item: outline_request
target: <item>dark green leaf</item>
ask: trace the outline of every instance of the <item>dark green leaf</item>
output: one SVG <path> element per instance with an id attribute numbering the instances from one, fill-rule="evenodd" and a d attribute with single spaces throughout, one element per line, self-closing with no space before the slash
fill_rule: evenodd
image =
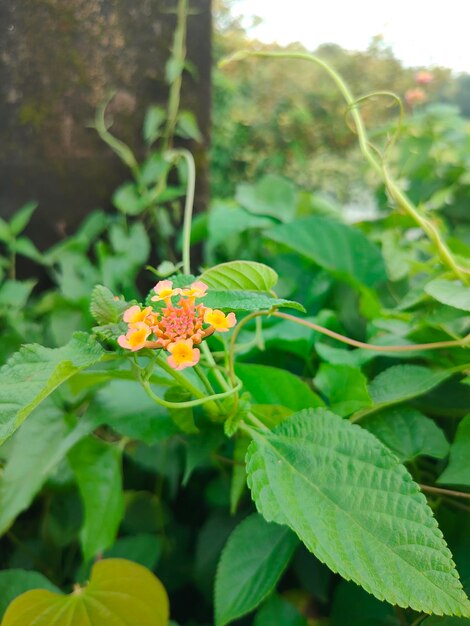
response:
<path id="1" fill-rule="evenodd" d="M 329 405 L 334 412 L 342 416 L 346 416 L 360 409 L 371 405 L 372 402 L 367 389 L 367 379 L 362 373 L 360 369 L 347 365 L 339 365 L 321 364 L 314 381 L 316 388 L 328 398 Z"/>
<path id="2" fill-rule="evenodd" d="M 449 464 L 439 478 L 438 482 L 442 484 L 461 485 L 470 486 L 470 413 L 462 419 L 459 425 L 455 439 L 451 447 Z"/>
<path id="3" fill-rule="evenodd" d="M 236 373 L 243 383 L 244 389 L 250 393 L 256 404 L 271 404 L 284 406 L 296 411 L 305 408 L 323 406 L 323 402 L 300 378 L 285 370 L 268 366 L 255 364 L 237 364 Z"/>
<path id="4" fill-rule="evenodd" d="M 370 286 L 386 279 L 385 267 L 379 249 L 372 243 L 357 229 L 323 217 L 315 216 L 293 222 L 289 224 L 280 225 L 266 232 L 265 236 L 270 239 L 286 246 L 311 260 L 340 278 Z"/>
<path id="5" fill-rule="evenodd" d="M 278 595 L 274 594 L 267 601 L 257 613 L 252 626 L 272 626 L 276 625 L 283 626 L 307 626 L 307 621 L 305 617 L 301 615 L 296 607 L 291 603 Z"/>
<path id="6" fill-rule="evenodd" d="M 84 524 L 80 533 L 80 537 L 84 560 L 88 561 L 100 554 L 114 543 L 119 525 L 123 515 L 124 507 L 122 489 L 121 466 L 122 451 L 117 448 L 93 438 L 88 437 L 77 444 L 69 453 L 68 457 L 83 501 L 85 514 Z"/>
<path id="7" fill-rule="evenodd" d="M 302 312 L 305 311 L 304 307 L 299 303 L 287 300 L 272 297 L 266 293 L 261 292 L 233 290 L 231 291 L 219 291 L 213 290 L 208 292 L 204 299 L 204 305 L 211 308 L 226 311 L 248 312 L 262 310 L 269 310 L 273 308 L 292 308 Z"/>
<path id="8" fill-rule="evenodd" d="M 361 425 L 371 432 L 396 454 L 401 461 L 408 461 L 418 456 L 424 455 L 440 459 L 447 457 L 449 445 L 442 430 L 434 422 L 415 409 L 403 406 L 386 409 L 364 419 Z"/>
<path id="9" fill-rule="evenodd" d="M 218 567 L 215 585 L 215 626 L 223 626 L 255 609 L 273 590 L 286 567 L 298 543 L 298 539 L 289 528 L 275 524 L 268 524 L 261 515 L 254 514 L 242 521 L 232 533 L 222 553 Z"/>

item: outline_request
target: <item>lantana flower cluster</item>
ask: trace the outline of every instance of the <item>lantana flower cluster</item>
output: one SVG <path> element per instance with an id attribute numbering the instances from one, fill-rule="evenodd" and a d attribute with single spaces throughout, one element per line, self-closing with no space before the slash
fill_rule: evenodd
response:
<path id="1" fill-rule="evenodd" d="M 153 289 L 155 295 L 150 298 L 155 302 L 164 302 L 165 306 L 160 312 L 155 311 L 152 306 L 143 307 L 135 305 L 126 310 L 123 315 L 123 319 L 128 325 L 127 334 L 119 336 L 118 342 L 121 347 L 135 352 L 144 348 L 163 349 L 168 352 L 167 362 L 172 368 L 179 370 L 196 365 L 200 357 L 200 351 L 196 346 L 216 331 L 227 332 L 236 324 L 236 318 L 233 312 L 226 314 L 219 310 L 206 307 L 201 303 L 196 303 L 197 299 L 202 299 L 206 294 L 208 286 L 200 281 L 196 281 L 187 288 L 173 288 L 172 280 L 164 280 L 157 283 Z M 173 298 L 179 297 L 177 305 L 173 305 Z"/>

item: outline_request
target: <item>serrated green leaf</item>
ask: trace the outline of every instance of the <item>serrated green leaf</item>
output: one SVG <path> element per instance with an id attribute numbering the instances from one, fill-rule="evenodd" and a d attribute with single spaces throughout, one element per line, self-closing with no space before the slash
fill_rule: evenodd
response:
<path id="1" fill-rule="evenodd" d="M 80 533 L 80 539 L 85 562 L 100 554 L 114 543 L 119 525 L 123 516 L 124 506 L 122 490 L 121 463 L 122 451 L 89 436 L 80 442 L 69 452 L 68 459 L 75 475 L 84 506 L 84 523 Z"/>
<path id="2" fill-rule="evenodd" d="M 106 287 L 102 285 L 96 285 L 91 294 L 90 312 L 97 322 L 101 325 L 117 323 L 121 320 L 123 311 L 129 306 L 128 303 L 123 300 L 116 299 L 113 293 Z"/>
<path id="3" fill-rule="evenodd" d="M 437 482 L 441 484 L 460 485 L 470 486 L 470 413 L 463 418 L 458 427 L 455 439 L 450 448 L 450 458 L 449 463 L 444 471 L 439 478 Z"/>
<path id="4" fill-rule="evenodd" d="M 28 344 L 10 358 L 0 371 L 0 443 L 11 436 L 31 412 L 60 385 L 76 373 L 100 361 L 104 354 L 103 348 L 91 337 L 83 333 L 75 333 L 71 341 L 64 347 L 53 349 L 45 348 L 36 344 Z"/>
<path id="5" fill-rule="evenodd" d="M 284 245 L 304 256 L 339 277 L 354 283 L 362 283 L 368 286 L 372 286 L 387 279 L 384 263 L 378 248 L 357 229 L 320 216 L 313 216 L 286 224 L 280 225 L 266 232 L 265 236 L 269 239 Z"/>
<path id="6" fill-rule="evenodd" d="M 324 404 L 320 397 L 316 394 L 298 377 L 286 370 L 258 364 L 237 364 L 236 369 L 236 375 L 242 380 L 245 391 L 249 392 L 256 404 L 268 404 L 284 406 L 296 411 L 304 408 L 324 406 Z"/>
<path id="7" fill-rule="evenodd" d="M 278 275 L 273 269 L 261 263 L 249 261 L 233 261 L 217 265 L 205 271 L 198 279 L 207 284 L 209 288 L 219 290 L 245 290 L 268 292 L 275 286 L 278 280 Z"/>
<path id="8" fill-rule="evenodd" d="M 346 416 L 360 409 L 371 405 L 372 402 L 367 389 L 367 379 L 358 367 L 356 368 L 349 365 L 332 365 L 322 363 L 314 380 L 315 386 L 322 394 L 328 398 L 329 405 L 333 412 L 342 416 Z"/>
<path id="9" fill-rule="evenodd" d="M 464 311 L 470 311 L 470 287 L 462 285 L 462 284 L 456 281 L 450 281 L 442 279 L 436 279 L 427 284 L 423 289 L 436 300 L 442 303 Z"/>
<path id="10" fill-rule="evenodd" d="M 415 409 L 407 406 L 402 406 L 386 409 L 364 419 L 360 424 L 372 433 L 390 449 L 394 452 L 401 461 L 408 461 L 422 455 L 440 459 L 445 458 L 449 450 L 449 445 L 442 430 L 430 419 Z"/>
<path id="11" fill-rule="evenodd" d="M 151 572 L 140 565 L 123 559 L 109 559 L 96 562 L 93 567 L 89 584 L 83 589 L 76 589 L 72 594 L 67 596 L 44 590 L 29 591 L 15 599 L 6 612 L 2 626 L 31 626 L 33 618 L 35 626 L 55 626 L 69 624 L 75 626 L 115 626 L 119 624 L 137 624 L 141 626 L 167 626 L 168 622 L 169 606 L 167 594 L 162 584 Z"/>
<path id="12" fill-rule="evenodd" d="M 293 301 L 272 297 L 266 293 L 261 292 L 233 290 L 228 291 L 210 290 L 204 298 L 204 305 L 211 308 L 225 311 L 248 312 L 262 310 L 269 310 L 273 308 L 291 308 L 302 312 L 306 312 L 302 304 Z"/>
<path id="13" fill-rule="evenodd" d="M 222 626 L 252 611 L 272 592 L 298 544 L 298 539 L 288 527 L 267 523 L 261 515 L 254 514 L 242 521 L 232 533 L 222 553 L 217 572 L 215 584 L 215 626 Z"/>
<path id="14" fill-rule="evenodd" d="M 94 426 L 91 420 L 84 418 L 73 428 L 67 425 L 62 412 L 50 402 L 46 402 L 36 410 L 33 419 L 29 420 L 15 435 L 11 441 L 11 453 L 0 478 L 0 534 L 4 533 L 19 514 L 27 508 L 43 485 L 72 447 L 92 430 Z"/>
<path id="15" fill-rule="evenodd" d="M 352 580 L 381 600 L 420 611 L 454 615 L 470 615 L 470 603 L 462 588 L 449 551 L 425 498 L 405 468 L 388 449 L 371 434 L 324 409 L 302 411 L 285 420 L 272 432 L 253 431 L 254 440 L 250 445 L 247 455 L 248 483 L 259 512 L 268 520 L 287 525 L 296 532 L 308 549 L 333 570 L 348 580 Z"/>
<path id="16" fill-rule="evenodd" d="M 27 203 L 16 212 L 10 220 L 9 226 L 12 233 L 14 237 L 18 236 L 27 226 L 34 212 L 38 206 L 37 202 L 31 201 Z"/>
<path id="17" fill-rule="evenodd" d="M 291 182 L 277 175 L 266 175 L 254 184 L 242 183 L 237 186 L 236 195 L 236 200 L 247 210 L 256 215 L 263 215 L 273 217 L 283 222 L 288 221 L 293 218 L 297 207 L 298 195 L 296 188 Z"/>
<path id="18" fill-rule="evenodd" d="M 60 593 L 59 589 L 40 573 L 33 571 L 27 571 L 19 569 L 11 569 L 0 571 L 0 619 L 2 618 L 8 606 L 15 598 L 29 590 L 36 589 L 45 589 L 54 592 Z"/>
<path id="19" fill-rule="evenodd" d="M 432 370 L 423 366 L 405 364 L 393 366 L 385 370 L 376 376 L 369 385 L 369 392 L 375 405 L 385 406 L 408 400 L 423 394 L 429 391 L 451 376 L 454 373 L 450 370 Z"/>

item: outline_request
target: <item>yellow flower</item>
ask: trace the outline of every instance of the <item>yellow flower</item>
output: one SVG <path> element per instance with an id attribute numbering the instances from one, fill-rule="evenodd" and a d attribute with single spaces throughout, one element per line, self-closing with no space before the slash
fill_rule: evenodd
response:
<path id="1" fill-rule="evenodd" d="M 157 319 L 151 306 L 141 309 L 138 305 L 134 305 L 125 311 L 123 315 L 123 320 L 131 326 L 132 326 L 138 323 L 143 322 L 150 326 L 156 323 Z"/>
<path id="2" fill-rule="evenodd" d="M 118 337 L 118 344 L 123 348 L 133 351 L 133 352 L 141 349 L 145 347 L 147 339 L 151 333 L 151 329 L 143 322 L 137 322 L 131 327 L 129 329 L 126 335 L 122 335 Z"/>
<path id="3" fill-rule="evenodd" d="M 213 309 L 207 308 L 204 314 L 204 322 L 212 326 L 216 331 L 223 332 L 228 332 L 236 323 L 236 319 L 235 315 L 232 311 L 226 316 L 222 311 Z"/>
<path id="4" fill-rule="evenodd" d="M 167 306 L 171 306 L 171 297 L 177 295 L 181 294 L 181 289 L 177 288 L 173 289 L 173 285 L 172 281 L 168 280 L 164 280 L 158 282 L 153 289 L 156 295 L 151 298 L 152 301 L 159 301 L 164 300 Z"/>
<path id="5" fill-rule="evenodd" d="M 167 360 L 168 364 L 174 369 L 179 370 L 196 365 L 198 362 L 200 357 L 200 353 L 199 349 L 193 347 L 193 341 L 190 339 L 178 341 L 169 345 L 167 348 L 171 355 Z"/>

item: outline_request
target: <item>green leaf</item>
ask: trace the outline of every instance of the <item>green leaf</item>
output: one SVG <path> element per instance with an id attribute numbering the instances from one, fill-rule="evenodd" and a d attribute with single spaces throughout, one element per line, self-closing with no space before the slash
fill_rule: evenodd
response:
<path id="1" fill-rule="evenodd" d="M 15 250 L 16 254 L 21 255 L 34 261 L 40 263 L 44 262 L 44 257 L 31 240 L 25 237 L 19 237 L 14 243 L 11 247 Z"/>
<path id="2" fill-rule="evenodd" d="M 0 571 L 0 619 L 2 618 L 9 604 L 18 596 L 32 589 L 45 589 L 54 592 L 60 593 L 60 590 L 41 574 L 34 571 L 27 571 L 19 569 L 8 570 Z"/>
<path id="3" fill-rule="evenodd" d="M 84 588 L 75 589 L 72 594 L 67 596 L 44 590 L 29 591 L 15 599 L 6 612 L 2 626 L 31 626 L 33 620 L 35 626 L 55 626 L 68 624 L 75 626 L 115 626 L 119 624 L 137 624 L 141 626 L 167 626 L 168 622 L 169 606 L 167 594 L 162 584 L 152 573 L 140 565 L 121 559 L 109 559 L 96 562 L 93 567 L 89 584 Z"/>
<path id="4" fill-rule="evenodd" d="M 352 580 L 381 600 L 420 611 L 442 614 L 470 615 L 470 603 L 463 591 L 449 551 L 426 500 L 406 469 L 386 447 L 368 432 L 324 409 L 302 411 L 285 420 L 272 432 L 251 431 L 254 438 L 247 453 L 248 483 L 259 512 L 268 520 L 288 525 L 320 560 L 348 580 Z"/>
<path id="5" fill-rule="evenodd" d="M 193 112 L 187 111 L 181 111 L 178 116 L 177 121 L 176 130 L 176 134 L 181 137 L 185 139 L 191 139 L 197 142 L 202 142 L 203 138 L 202 134 L 199 128 L 196 117 Z"/>
<path id="6" fill-rule="evenodd" d="M 7 280 L 0 286 L 0 305 L 1 307 L 21 309 L 26 306 L 26 304 L 36 283 L 34 280 L 23 281 Z"/>
<path id="7" fill-rule="evenodd" d="M 445 458 L 449 451 L 449 445 L 442 430 L 430 419 L 411 407 L 402 406 L 386 409 L 364 419 L 361 425 L 374 435 L 396 454 L 400 461 L 408 461 L 420 456 L 428 456 L 439 459 Z"/>
<path id="8" fill-rule="evenodd" d="M 90 312 L 97 322 L 101 325 L 117 323 L 122 319 L 122 314 L 129 305 L 123 300 L 117 300 L 112 292 L 106 287 L 102 285 L 96 285 L 91 294 Z"/>
<path id="9" fill-rule="evenodd" d="M 60 385 L 76 373 L 100 361 L 104 354 L 103 348 L 91 337 L 83 333 L 75 333 L 72 339 L 66 346 L 55 349 L 45 348 L 36 344 L 28 344 L 21 348 L 19 352 L 15 353 L 0 370 L 0 443 L 12 435 L 15 431 L 33 410 L 37 406 Z"/>
<path id="10" fill-rule="evenodd" d="M 298 377 L 286 370 L 258 364 L 236 364 L 236 376 L 241 379 L 245 391 L 249 392 L 256 404 L 271 404 L 284 406 L 296 411 L 306 408 L 323 406 L 323 401 Z"/>
<path id="11" fill-rule="evenodd" d="M 208 216 L 208 226 L 209 238 L 208 245 L 212 249 L 232 239 L 236 236 L 250 229 L 257 229 L 270 228 L 274 222 L 270 218 L 253 215 L 240 207 L 219 201 L 211 207 Z"/>
<path id="12" fill-rule="evenodd" d="M 234 261 L 220 264 L 204 272 L 198 279 L 207 284 L 209 288 L 219 290 L 247 290 L 268 292 L 275 286 L 278 280 L 278 275 L 273 269 L 261 263 L 248 261 Z"/>
<path id="13" fill-rule="evenodd" d="M 148 207 L 147 199 L 140 194 L 137 186 L 133 183 L 128 182 L 120 186 L 113 194 L 112 199 L 113 204 L 118 210 L 127 215 L 135 216 L 140 214 Z"/>
<path id="14" fill-rule="evenodd" d="M 309 259 L 338 277 L 353 283 L 361 283 L 370 286 L 387 279 L 383 260 L 378 248 L 357 229 L 320 216 L 313 216 L 308 218 L 297 220 L 289 224 L 280 225 L 266 232 L 265 237 L 284 245 Z"/>
<path id="15" fill-rule="evenodd" d="M 66 423 L 62 412 L 51 403 L 47 402 L 36 410 L 33 419 L 29 420 L 12 438 L 10 455 L 0 479 L 0 534 L 4 533 L 10 526 L 16 517 L 30 505 L 34 497 L 68 452 L 79 440 L 88 434 L 93 428 L 92 422 L 83 417 L 74 429 L 69 427 Z"/>
<path id="16" fill-rule="evenodd" d="M 393 366 L 385 370 L 376 376 L 369 385 L 369 392 L 375 405 L 385 406 L 408 400 L 426 393 L 448 378 L 454 373 L 450 370 L 432 370 L 422 366 L 405 364 Z"/>
<path id="17" fill-rule="evenodd" d="M 274 593 L 257 613 L 252 626 L 272 626 L 276 625 L 283 626 L 307 626 L 307 620 L 292 603 Z"/>
<path id="18" fill-rule="evenodd" d="M 12 242 L 13 236 L 11 232 L 9 224 L 2 218 L 0 218 L 0 241 L 1 241 L 8 244 Z"/>
<path id="19" fill-rule="evenodd" d="M 360 369 L 347 365 L 334 365 L 322 363 L 314 380 L 316 388 L 328 398 L 329 405 L 335 413 L 342 416 L 346 416 L 360 409 L 371 405 L 372 403 L 367 388 L 367 380 Z"/>
<path id="20" fill-rule="evenodd" d="M 332 626 L 375 626 L 400 626 L 400 622 L 393 608 L 388 604 L 380 601 L 368 594 L 361 588 L 354 584 L 342 580 L 335 589 L 332 609 L 330 617 Z"/>
<path id="21" fill-rule="evenodd" d="M 293 553 L 298 544 L 298 539 L 289 528 L 266 522 L 262 516 L 254 514 L 242 521 L 232 533 L 222 553 L 218 567 L 215 585 L 215 626 L 222 626 L 252 611 L 272 592 L 288 564 Z"/>
<path id="22" fill-rule="evenodd" d="M 169 415 L 167 410 L 157 405 L 145 392 L 141 385 L 135 381 L 117 379 L 112 381 L 97 393 L 90 407 L 90 412 L 95 420 L 97 425 L 106 424 L 121 435 L 142 441 L 150 445 L 178 433 L 179 429 Z"/>
<path id="23" fill-rule="evenodd" d="M 233 290 L 227 291 L 213 290 L 208 292 L 204 299 L 204 306 L 225 311 L 248 312 L 262 310 L 269 310 L 274 307 L 279 308 L 292 308 L 302 312 L 306 311 L 300 303 L 272 297 L 262 292 Z"/>
<path id="24" fill-rule="evenodd" d="M 122 451 L 117 448 L 93 438 L 88 437 L 77 444 L 70 452 L 68 456 L 70 464 L 75 475 L 84 506 L 84 522 L 80 535 L 80 539 L 85 562 L 92 559 L 108 548 L 114 543 L 119 525 L 122 518 L 124 509 L 122 489 L 121 466 Z"/>
<path id="25" fill-rule="evenodd" d="M 32 216 L 38 205 L 36 202 L 32 201 L 27 203 L 16 212 L 11 219 L 9 224 L 10 230 L 14 237 L 18 236 L 27 226 Z"/>
<path id="26" fill-rule="evenodd" d="M 451 446 L 449 464 L 439 478 L 437 482 L 443 484 L 470 486 L 470 414 L 467 414 L 462 420 L 458 427 L 455 439 Z"/>
<path id="27" fill-rule="evenodd" d="M 444 617 L 432 616 L 427 618 L 422 622 L 422 626 L 470 626 L 470 619 L 462 618 L 448 617 Z"/>
<path id="28" fill-rule="evenodd" d="M 156 535 L 148 533 L 141 533 L 133 536 L 123 537 L 119 538 L 111 548 L 105 551 L 104 558 L 121 558 L 130 560 L 139 564 L 151 570 L 155 568 L 161 554 L 162 546 L 160 538 Z"/>
<path id="29" fill-rule="evenodd" d="M 298 195 L 296 188 L 291 182 L 281 177 L 274 175 L 267 175 L 254 184 L 241 183 L 237 186 L 236 195 L 236 200 L 247 210 L 256 215 L 263 215 L 273 217 L 281 221 L 286 222 L 290 221 L 294 216 L 297 207 Z"/>
<path id="30" fill-rule="evenodd" d="M 442 279 L 436 279 L 427 284 L 424 288 L 426 292 L 439 302 L 465 311 L 470 311 L 470 287 L 465 286 L 456 281 L 450 281 Z"/>
<path id="31" fill-rule="evenodd" d="M 194 420 L 193 410 L 190 406 L 186 408 L 168 409 L 171 418 L 177 427 L 184 432 L 190 434 L 199 432 Z M 185 388 L 177 385 L 175 385 L 166 390 L 164 396 L 165 400 L 172 402 L 184 402 L 190 400 L 192 397 L 191 393 Z"/>
<path id="32" fill-rule="evenodd" d="M 155 105 L 152 105 L 147 109 L 144 120 L 143 131 L 143 137 L 147 145 L 152 145 L 160 135 L 160 130 L 166 118 L 166 113 L 163 108 Z"/>

